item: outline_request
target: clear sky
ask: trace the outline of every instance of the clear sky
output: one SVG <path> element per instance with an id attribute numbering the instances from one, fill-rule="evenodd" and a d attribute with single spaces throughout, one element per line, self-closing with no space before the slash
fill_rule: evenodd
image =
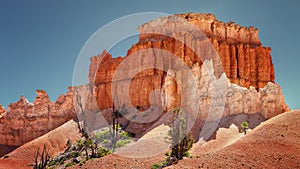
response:
<path id="1" fill-rule="evenodd" d="M 299 53 L 300 25 L 299 21 L 300 13 L 299 7 L 300 1 L 296 0 L 277 1 L 271 0 L 253 0 L 249 1 L 233 0 L 158 0 L 142 1 L 144 0 L 111 0 L 107 1 L 95 0 L 85 1 L 81 0 L 0 0 L 0 104 L 7 106 L 9 103 L 17 101 L 21 95 L 26 96 L 29 101 L 33 101 L 36 96 L 35 89 L 44 89 L 49 95 L 54 102 L 58 95 L 67 91 L 67 87 L 72 84 L 72 76 L 75 62 L 80 51 L 84 44 L 93 33 L 106 24 L 123 16 L 139 12 L 160 12 L 173 14 L 190 12 L 211 13 L 215 14 L 218 20 L 227 21 L 233 21 L 244 26 L 249 26 L 253 25 L 259 29 L 259 35 L 263 45 L 271 47 L 273 60 L 275 67 L 276 82 L 281 85 L 287 103 L 293 109 L 300 109 L 300 91 L 298 87 L 300 83 L 300 58 Z M 124 55 L 126 51 L 122 53 L 115 53 L 119 55 Z"/>

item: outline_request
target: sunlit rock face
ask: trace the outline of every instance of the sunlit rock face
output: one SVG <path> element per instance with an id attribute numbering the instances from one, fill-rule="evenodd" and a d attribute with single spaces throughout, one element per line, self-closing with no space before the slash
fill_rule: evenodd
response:
<path id="1" fill-rule="evenodd" d="M 211 14 L 186 13 L 168 16 L 144 24 L 137 28 L 140 32 L 139 41 L 130 48 L 125 57 L 114 57 L 106 51 L 96 56 L 92 57 L 88 76 L 89 84 L 70 88 L 66 94 L 59 96 L 56 102 L 52 103 L 44 90 L 37 90 L 37 96 L 33 103 L 29 103 L 27 99 L 23 96 L 15 103 L 10 104 L 7 111 L 0 105 L 0 144 L 12 146 L 19 146 L 52 130 L 75 116 L 75 109 L 81 125 L 87 132 L 96 130 L 110 123 L 112 119 L 113 98 L 115 109 L 123 103 L 129 113 L 120 120 L 126 130 L 141 135 L 150 129 L 162 123 L 167 123 L 170 112 L 177 107 L 183 107 L 190 114 L 191 121 L 195 123 L 193 130 L 198 132 L 204 121 L 228 121 L 228 118 L 237 117 L 241 115 L 254 116 L 258 114 L 264 119 L 271 118 L 290 109 L 286 106 L 279 84 L 274 84 L 275 77 L 271 54 L 271 49 L 262 45 L 258 36 L 258 30 L 253 27 L 243 27 L 232 22 L 226 23 L 217 20 L 215 16 Z"/>
<path id="2" fill-rule="evenodd" d="M 120 105 L 124 104 L 130 112 L 137 107 L 142 115 L 129 116 L 120 120 L 127 128 L 127 130 L 136 133 L 144 132 L 162 119 L 167 113 L 177 107 L 185 107 L 187 111 L 191 113 L 194 122 L 199 123 L 197 131 L 201 126 L 200 122 L 207 121 L 218 121 L 227 117 L 243 114 L 250 115 L 260 114 L 265 119 L 270 118 L 289 110 L 284 101 L 280 86 L 274 83 L 275 78 L 272 60 L 270 53 L 271 49 L 262 45 L 258 36 L 258 29 L 251 27 L 245 27 L 232 23 L 225 23 L 217 20 L 213 14 L 186 13 L 165 17 L 146 23 L 138 28 L 140 32 L 139 41 L 130 48 L 125 57 L 114 57 L 106 51 L 91 58 L 88 87 L 81 87 L 85 92 L 80 92 L 84 95 L 81 104 L 97 104 L 97 106 L 86 106 L 92 108 L 94 113 L 89 113 L 88 118 L 95 119 L 101 116 L 109 123 L 111 119 L 111 111 L 114 104 Z M 99 125 L 97 120 L 93 120 L 91 127 L 95 130 Z M 90 123 L 85 117 L 84 123 Z M 134 118 L 143 121 L 138 123 Z"/>
<path id="3" fill-rule="evenodd" d="M 67 121 L 75 117 L 73 102 L 73 94 L 70 87 L 70 90 L 64 95 L 60 95 L 56 102 L 51 102 L 46 92 L 42 90 L 37 90 L 36 92 L 37 96 L 33 103 L 31 103 L 23 96 L 21 96 L 19 101 L 16 102 L 9 105 L 7 112 L 2 106 L 0 109 L 0 144 L 10 146 L 19 146 L 40 136 L 46 133 L 63 124 Z"/>

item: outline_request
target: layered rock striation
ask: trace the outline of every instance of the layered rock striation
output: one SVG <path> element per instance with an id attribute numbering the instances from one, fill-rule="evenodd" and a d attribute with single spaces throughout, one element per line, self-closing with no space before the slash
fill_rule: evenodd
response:
<path id="1" fill-rule="evenodd" d="M 89 77 L 89 96 L 95 97 L 99 111 L 105 113 L 113 107 L 113 101 L 121 103 L 139 108 L 141 112 L 145 110 L 155 114 L 151 106 L 155 105 L 161 108 L 165 114 L 177 107 L 194 107 L 189 112 L 200 112 L 193 118 L 199 121 L 217 121 L 228 116 L 243 114 L 258 114 L 267 119 L 289 110 L 286 105 L 279 85 L 275 84 L 274 67 L 270 53 L 272 48 L 262 46 L 258 36 L 258 30 L 253 27 L 243 27 L 232 22 L 226 23 L 217 20 L 215 16 L 211 14 L 186 13 L 168 16 L 146 23 L 138 28 L 140 32 L 139 41 L 130 48 L 126 56 L 115 58 L 106 51 L 91 58 Z M 161 117 L 157 115 L 157 119 L 148 123 L 124 122 L 131 132 L 138 132 L 146 130 Z M 172 56 L 176 56 L 177 60 L 172 60 Z M 90 119 L 95 119 L 96 117 L 89 116 Z M 95 121 L 91 126 L 97 126 Z M 143 118 L 147 118 L 144 113 Z"/>
<path id="2" fill-rule="evenodd" d="M 1 105 L 0 110 L 0 144 L 10 146 L 20 146 L 50 131 L 63 124 L 67 121 L 75 117 L 73 102 L 73 94 L 71 88 L 69 88 L 69 91 L 65 94 L 60 95 L 56 102 L 52 103 L 46 92 L 42 90 L 37 90 L 36 92 L 37 96 L 32 104 L 23 96 L 21 96 L 19 101 L 16 102 L 9 105 L 7 112 Z"/>
<path id="3" fill-rule="evenodd" d="M 219 77 L 224 71 L 231 82 L 240 86 L 248 88 L 252 86 L 256 89 L 263 88 L 269 82 L 274 82 L 275 78 L 274 73 L 274 68 L 270 54 L 271 48 L 262 46 L 258 36 L 258 29 L 251 27 L 242 27 L 232 22 L 226 23 L 216 20 L 215 16 L 211 14 L 203 14 L 190 13 L 186 14 L 180 14 L 158 19 L 145 24 L 139 27 L 140 35 L 138 43 L 133 45 L 129 50 L 125 59 L 139 51 L 148 50 L 144 57 L 155 57 L 155 49 L 165 50 L 179 57 L 190 67 L 196 64 L 201 66 L 204 60 L 210 59 L 214 59 L 214 66 L 215 74 Z M 100 109 L 112 107 L 111 92 L 110 86 L 114 74 L 118 66 L 124 59 L 123 57 L 113 58 L 106 50 L 102 54 L 92 57 L 91 60 L 89 75 L 89 80 L 91 84 L 95 84 L 97 97 L 102 99 L 98 103 Z M 163 86 L 163 80 L 166 74 L 153 69 L 154 70 L 141 72 L 132 82 L 133 90 L 140 88 L 147 90 L 143 93 L 134 93 L 141 97 L 148 94 L 157 87 L 160 88 Z M 148 98 L 144 98 L 139 101 L 132 100 L 133 104 L 138 104 L 141 106 L 148 106 L 149 102 L 143 102 Z M 200 35 L 191 32 L 195 29 L 200 29 L 208 38 L 196 37 Z M 142 55 L 141 59 L 136 61 L 135 65 L 143 64 L 144 60 Z M 208 53 L 214 53 L 220 59 L 212 58 Z M 176 21 L 179 18 L 184 18 L 179 25 Z M 153 81 L 157 82 L 157 86 L 151 85 Z M 185 29 L 185 33 L 181 32 Z M 189 29 L 193 29 L 189 33 Z M 196 50 L 204 50 L 199 52 Z M 191 25 L 196 28 L 191 28 Z"/>
<path id="4" fill-rule="evenodd" d="M 42 135 L 75 117 L 75 110 L 82 126 L 85 131 L 93 131 L 105 126 L 112 121 L 113 98 L 116 106 L 124 104 L 129 114 L 120 119 L 120 123 L 129 131 L 141 135 L 154 126 L 166 122 L 168 113 L 177 107 L 188 107 L 195 125 L 194 130 L 196 135 L 200 134 L 200 129 L 205 121 L 215 122 L 225 120 L 230 117 L 246 114 L 248 116 L 258 114 L 265 119 L 273 117 L 289 110 L 284 101 L 280 86 L 274 83 L 275 77 L 270 48 L 262 46 L 258 36 L 258 29 L 251 27 L 245 27 L 232 23 L 226 23 L 219 21 L 211 14 L 204 14 L 188 13 L 165 17 L 146 23 L 139 27 L 140 34 L 138 43 L 132 45 L 125 57 L 114 57 L 106 51 L 91 58 L 89 74 L 89 84 L 70 88 L 66 95 L 61 95 L 54 104 L 43 90 L 37 90 L 37 96 L 33 103 L 29 103 L 23 95 L 18 102 L 10 104 L 7 111 L 0 105 L 0 145 L 19 146 Z"/>

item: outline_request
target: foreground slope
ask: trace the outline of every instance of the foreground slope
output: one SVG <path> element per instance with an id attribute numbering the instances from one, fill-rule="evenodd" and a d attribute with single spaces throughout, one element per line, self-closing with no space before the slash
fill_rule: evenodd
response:
<path id="1" fill-rule="evenodd" d="M 208 152 L 204 152 L 198 149 L 198 153 L 194 149 L 192 158 L 181 160 L 177 165 L 171 166 L 168 168 L 220 168 L 218 167 L 225 168 L 300 168 L 300 111 L 292 111 L 277 116 L 263 123 L 245 136 L 233 143 L 219 150 Z"/>
<path id="2" fill-rule="evenodd" d="M 32 165 L 34 161 L 34 153 L 38 148 L 42 149 L 44 144 L 45 144 L 51 156 L 55 156 L 60 155 L 58 154 L 66 149 L 66 143 L 69 138 L 71 142 L 75 142 L 77 140 L 81 138 L 81 134 L 79 131 L 77 123 L 75 121 L 71 120 L 61 126 L 42 136 L 32 141 L 25 144 L 9 154 L 8 155 L 9 157 L 5 159 L 0 159 L 0 169 L 32 169 Z"/>
<path id="3" fill-rule="evenodd" d="M 195 143 L 191 152 L 191 158 L 185 159 L 174 165 L 166 168 L 240 168 L 300 168 L 300 111 L 292 111 L 277 116 L 263 123 L 246 135 L 237 132 L 237 128 L 235 126 L 231 126 L 229 130 L 223 129 L 217 133 L 221 136 L 216 139 L 209 142 L 201 143 Z M 115 168 L 119 169 L 128 168 L 151 168 L 152 165 L 156 163 L 163 162 L 166 158 L 163 154 L 146 158 L 126 158 L 115 154 L 98 159 L 94 159 L 81 166 L 74 166 L 71 168 Z M 149 139 L 147 144 L 149 149 L 153 149 L 155 148 Z M 225 134 L 228 133 L 228 138 Z"/>

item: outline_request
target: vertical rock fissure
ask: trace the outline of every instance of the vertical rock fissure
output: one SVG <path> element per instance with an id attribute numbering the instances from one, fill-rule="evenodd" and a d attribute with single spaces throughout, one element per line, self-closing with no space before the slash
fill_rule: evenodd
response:
<path id="1" fill-rule="evenodd" d="M 240 73 L 239 70 L 240 72 L 239 67 L 239 62 L 238 55 L 239 55 L 238 51 L 238 47 L 234 48 L 236 49 L 235 53 L 237 68 L 237 78 L 240 78 Z"/>

